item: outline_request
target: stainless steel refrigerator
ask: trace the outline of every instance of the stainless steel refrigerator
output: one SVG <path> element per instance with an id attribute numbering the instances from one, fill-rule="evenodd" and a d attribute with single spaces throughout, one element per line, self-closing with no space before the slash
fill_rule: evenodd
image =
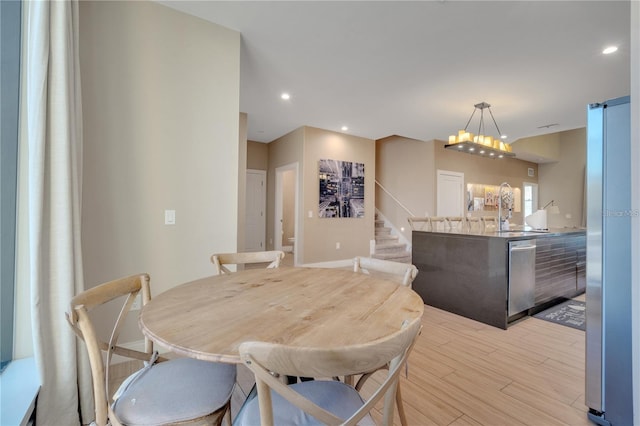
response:
<path id="1" fill-rule="evenodd" d="M 630 97 L 623 97 L 587 106 L 587 272 L 586 307 L 586 402 L 591 420 L 601 425 L 631 425 L 633 420 L 631 305 L 631 221 L 634 214 L 631 208 L 630 111 Z"/>

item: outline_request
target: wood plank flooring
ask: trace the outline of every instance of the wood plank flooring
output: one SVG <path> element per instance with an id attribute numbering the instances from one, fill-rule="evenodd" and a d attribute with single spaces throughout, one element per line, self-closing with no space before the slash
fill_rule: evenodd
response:
<path id="1" fill-rule="evenodd" d="M 401 376 L 401 388 L 408 420 L 411 426 L 448 425 L 454 426 L 503 425 L 527 425 L 536 426 L 559 425 L 592 425 L 587 418 L 587 408 L 584 403 L 584 371 L 585 333 L 579 330 L 530 317 L 504 330 L 493 327 L 425 305 L 422 332 L 409 359 L 408 377 Z M 253 384 L 253 375 L 241 364 L 238 368 L 237 385 L 232 398 L 232 416 L 237 413 Z M 380 412 L 374 412 L 374 418 L 378 423 L 381 418 Z M 371 380 L 379 380 L 383 372 L 378 372 Z M 364 388 L 365 395 L 373 386 L 374 382 Z M 396 412 L 395 425 L 400 425 Z M 584 295 L 576 299 L 584 300 Z"/>
<path id="2" fill-rule="evenodd" d="M 558 425 L 591 425 L 586 416 L 587 408 L 584 404 L 584 347 L 585 335 L 582 331 L 534 318 L 526 318 L 505 331 L 427 306 L 423 318 L 423 330 L 409 359 L 408 378 L 402 376 L 401 385 L 405 408 L 410 425 L 420 426 L 437 425 L 530 425 L 535 426 Z M 253 378 L 245 367 L 238 366 L 238 388 L 232 401 L 232 414 L 236 413 L 253 383 Z M 372 380 L 379 380 L 384 371 L 375 374 Z M 378 422 L 382 416 L 377 411 L 373 416 Z M 363 390 L 365 394 L 373 387 L 372 383 Z M 400 424 L 396 414 L 396 425 Z"/>

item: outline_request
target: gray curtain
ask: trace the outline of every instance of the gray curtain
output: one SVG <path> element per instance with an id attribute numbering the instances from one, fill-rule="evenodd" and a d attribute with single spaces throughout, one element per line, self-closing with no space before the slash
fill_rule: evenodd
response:
<path id="1" fill-rule="evenodd" d="M 85 417 L 85 424 L 93 415 L 93 403 L 91 399 L 90 372 L 87 366 L 84 348 L 71 331 L 64 315 L 71 297 L 83 289 L 80 225 L 82 162 L 82 126 L 78 34 L 78 1 L 24 1 L 23 6 L 23 28 L 21 70 L 20 141 L 20 167 L 19 197 L 24 197 L 19 217 L 26 222 L 24 228 L 27 235 L 20 235 L 19 244 L 27 246 L 19 250 L 20 260 L 27 266 L 18 278 L 20 285 L 30 285 L 34 351 L 42 385 L 37 402 L 36 424 L 41 425 L 71 425 L 80 423 L 79 405 Z"/>

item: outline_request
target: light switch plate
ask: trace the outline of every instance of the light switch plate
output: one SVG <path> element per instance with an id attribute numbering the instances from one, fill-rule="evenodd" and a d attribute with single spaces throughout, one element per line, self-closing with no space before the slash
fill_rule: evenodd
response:
<path id="1" fill-rule="evenodd" d="M 175 225 L 175 219 L 176 221 L 175 214 L 175 210 L 165 210 L 164 215 L 165 213 L 165 225 Z"/>
<path id="2" fill-rule="evenodd" d="M 141 308 L 141 296 L 139 293 L 134 300 L 134 301 L 131 306 L 131 310 L 133 311 L 142 309 Z"/>

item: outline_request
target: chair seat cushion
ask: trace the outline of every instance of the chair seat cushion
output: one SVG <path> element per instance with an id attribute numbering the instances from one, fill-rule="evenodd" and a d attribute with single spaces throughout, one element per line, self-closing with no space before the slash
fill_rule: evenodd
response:
<path id="1" fill-rule="evenodd" d="M 291 388 L 324 409 L 345 420 L 360 408 L 364 403 L 360 395 L 354 388 L 339 381 L 314 380 L 290 385 Z M 274 424 L 279 426 L 288 425 L 321 425 L 325 424 L 295 406 L 276 393 L 271 390 Z M 259 401 L 257 397 L 245 403 L 234 422 L 234 426 L 251 426 L 260 425 Z M 362 425 L 376 425 L 373 420 L 368 414 L 357 424 Z"/>
<path id="2" fill-rule="evenodd" d="M 181 358 L 155 364 L 132 381 L 116 401 L 113 408 L 116 415 L 124 425 L 157 425 L 178 422 L 208 415 L 216 411 L 229 401 L 236 379 L 236 365 L 209 362 L 188 358 Z"/>

